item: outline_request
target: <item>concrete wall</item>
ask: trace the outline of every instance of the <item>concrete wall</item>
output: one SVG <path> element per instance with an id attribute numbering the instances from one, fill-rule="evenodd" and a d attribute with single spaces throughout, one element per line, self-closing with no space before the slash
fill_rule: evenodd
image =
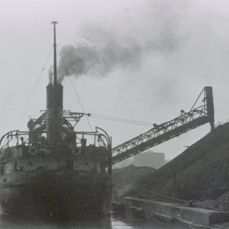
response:
<path id="1" fill-rule="evenodd" d="M 229 212 L 222 212 L 205 209 L 198 208 L 192 207 L 186 207 L 177 205 L 173 203 L 167 203 L 147 200 L 128 197 L 124 197 L 122 200 L 122 204 L 128 207 L 132 206 L 143 210 L 146 219 L 151 219 L 155 217 L 156 216 L 163 216 L 172 219 L 176 220 L 193 222 L 194 223 L 203 225 L 207 225 L 226 222 L 229 221 Z"/>

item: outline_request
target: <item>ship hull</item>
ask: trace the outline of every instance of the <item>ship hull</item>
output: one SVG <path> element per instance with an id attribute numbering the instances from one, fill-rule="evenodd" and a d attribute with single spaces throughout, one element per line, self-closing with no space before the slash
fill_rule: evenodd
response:
<path id="1" fill-rule="evenodd" d="M 3 208 L 3 211 L 11 216 L 17 217 L 36 218 L 55 218 L 59 219 L 80 218 L 85 218 L 102 217 L 109 214 L 110 206 L 111 188 L 111 184 L 108 177 L 102 177 L 98 174 L 87 174 L 79 175 L 79 173 L 66 173 L 59 175 L 54 175 L 53 172 L 49 174 L 46 172 L 37 174 L 33 177 L 28 178 L 21 183 L 12 184 L 7 187 L 1 187 L 0 192 L 1 204 Z"/>

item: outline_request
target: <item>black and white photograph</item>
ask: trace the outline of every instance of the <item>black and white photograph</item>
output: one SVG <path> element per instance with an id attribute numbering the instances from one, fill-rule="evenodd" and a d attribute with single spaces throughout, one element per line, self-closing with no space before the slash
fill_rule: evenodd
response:
<path id="1" fill-rule="evenodd" d="M 0 0 L 0 193 L 0 229 L 146 229 L 229 228 L 229 11 L 229 0 L 50 0 Z"/>

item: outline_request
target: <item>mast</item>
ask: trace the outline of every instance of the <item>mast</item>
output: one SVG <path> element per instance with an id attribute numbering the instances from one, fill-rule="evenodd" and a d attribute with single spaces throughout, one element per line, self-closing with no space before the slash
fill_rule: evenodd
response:
<path id="1" fill-rule="evenodd" d="M 54 51 L 54 68 L 53 88 L 53 106 L 54 110 L 53 117 L 53 141 L 55 144 L 58 140 L 58 115 L 57 98 L 57 65 L 56 48 L 57 47 L 56 40 L 56 26 L 57 22 L 55 21 L 52 22 L 52 23 L 54 27 L 54 45 L 53 43 Z"/>
<path id="2" fill-rule="evenodd" d="M 57 85 L 57 65 L 56 50 L 56 45 L 57 47 L 56 40 L 56 24 L 58 24 L 58 22 L 54 21 L 52 23 L 54 26 L 54 45 L 53 43 L 54 51 L 54 89 L 55 89 L 56 89 Z M 55 91 L 56 91 L 56 90 L 53 90 Z"/>

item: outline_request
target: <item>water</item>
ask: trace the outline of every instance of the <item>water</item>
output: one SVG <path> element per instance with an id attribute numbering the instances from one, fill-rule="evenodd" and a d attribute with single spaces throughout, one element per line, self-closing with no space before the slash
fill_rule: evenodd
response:
<path id="1" fill-rule="evenodd" d="M 65 222 L 45 221 L 32 221 L 13 219 L 2 214 L 0 221 L 0 228 L 3 229 L 64 229 L 62 228 L 71 229 L 127 229 L 182 229 L 187 228 L 176 223 L 167 223 L 160 221 L 156 220 L 152 222 L 148 222 L 144 220 L 140 219 L 132 218 L 127 218 L 123 216 L 115 216 L 107 217 L 102 220 L 98 220 L 70 221 Z"/>

